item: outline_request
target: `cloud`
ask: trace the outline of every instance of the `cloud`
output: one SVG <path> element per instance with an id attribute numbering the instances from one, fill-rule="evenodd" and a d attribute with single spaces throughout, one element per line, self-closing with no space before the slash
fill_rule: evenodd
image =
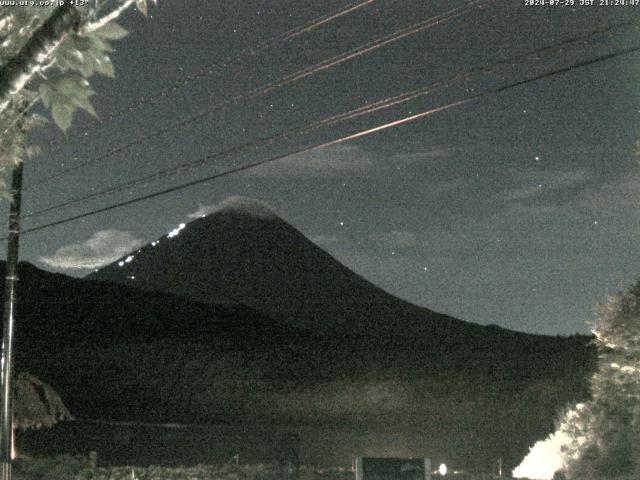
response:
<path id="1" fill-rule="evenodd" d="M 118 230 L 103 230 L 94 233 L 92 237 L 85 241 L 61 247 L 51 256 L 40 257 L 40 261 L 51 267 L 61 269 L 96 269 L 111 263 L 143 245 L 144 241 L 135 237 L 132 233 Z"/>
<path id="2" fill-rule="evenodd" d="M 617 178 L 615 182 L 609 182 L 605 184 L 597 191 L 595 191 L 582 202 L 583 206 L 587 207 L 601 213 L 605 213 L 612 216 L 623 216 L 623 212 L 637 212 L 640 199 L 640 172 L 636 171 L 631 171 L 626 175 Z"/>
<path id="3" fill-rule="evenodd" d="M 591 180 L 588 174 L 584 171 L 559 171 L 537 172 L 523 172 L 514 174 L 514 178 L 519 179 L 520 185 L 509 192 L 507 196 L 507 200 L 527 200 L 535 198 L 553 200 L 565 200 L 576 196 L 587 188 L 591 184 Z"/>
<path id="4" fill-rule="evenodd" d="M 220 210 L 220 204 L 212 204 L 210 205 L 200 205 L 198 209 L 194 212 L 187 215 L 188 218 L 194 219 L 206 217 L 210 214 Z"/>
<path id="5" fill-rule="evenodd" d="M 273 218 L 276 216 L 270 206 L 264 202 L 241 196 L 231 196 L 216 204 L 206 205 L 200 205 L 196 211 L 187 215 L 188 218 L 195 219 L 205 217 L 213 213 L 223 211 L 231 211 L 242 212 L 258 218 Z"/>
<path id="6" fill-rule="evenodd" d="M 457 150 L 452 147 L 430 146 L 432 147 L 422 146 L 422 147 L 410 153 L 399 153 L 394 155 L 394 160 L 402 161 L 409 164 L 414 163 L 422 163 L 425 161 L 437 158 L 447 158 L 452 156 Z"/>
<path id="7" fill-rule="evenodd" d="M 332 177 L 350 173 L 359 173 L 370 174 L 373 163 L 364 148 L 354 145 L 336 145 L 331 147 L 321 148 L 302 153 L 289 156 L 282 160 L 268 164 L 251 170 L 253 175 L 265 177 L 278 176 L 313 177 Z"/>

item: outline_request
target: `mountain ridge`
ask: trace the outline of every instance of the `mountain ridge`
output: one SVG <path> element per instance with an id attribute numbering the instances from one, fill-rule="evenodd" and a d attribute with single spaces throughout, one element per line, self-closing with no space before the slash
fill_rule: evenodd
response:
<path id="1" fill-rule="evenodd" d="M 587 336 L 559 337 L 536 335 L 465 322 L 397 299 L 349 270 L 277 216 L 246 203 L 230 202 L 209 216 L 180 227 L 84 280 L 46 272 L 30 265 L 20 264 L 16 334 L 16 364 L 53 385 L 77 417 L 130 421 L 198 423 L 270 423 L 282 425 L 332 425 L 424 435 L 467 465 L 503 457 L 507 463 L 519 461 L 532 443 L 552 431 L 557 412 L 568 403 L 588 397 L 588 379 L 597 358 Z M 479 461 L 477 444 L 485 446 Z"/>
<path id="2" fill-rule="evenodd" d="M 75 417 L 139 422 L 228 423 L 341 426 L 411 435 L 419 431 L 465 464 L 489 461 L 498 453 L 510 461 L 520 460 L 533 441 L 550 433 L 556 413 L 568 402 L 585 399 L 594 356 L 586 338 L 543 337 L 483 327 L 467 329 L 462 321 L 460 335 L 422 335 L 388 336 L 362 332 L 313 331 L 298 328 L 247 307 L 201 303 L 165 293 L 140 290 L 127 285 L 79 279 L 42 271 L 30 265 L 20 264 L 16 329 L 16 369 L 37 375 L 55 388 Z M 465 447 L 469 435 L 487 447 L 479 461 L 476 449 Z"/>
<path id="3" fill-rule="evenodd" d="M 461 329 L 481 329 L 485 327 L 448 316 L 397 298 L 350 270 L 261 203 L 246 198 L 238 198 L 223 203 L 220 208 L 206 216 L 184 225 L 133 253 L 86 276 L 88 280 L 119 282 L 149 291 L 163 291 L 206 303 L 230 303 L 243 304 L 295 326 L 312 330 L 393 335 L 401 334 L 402 330 L 443 335 L 454 334 Z"/>

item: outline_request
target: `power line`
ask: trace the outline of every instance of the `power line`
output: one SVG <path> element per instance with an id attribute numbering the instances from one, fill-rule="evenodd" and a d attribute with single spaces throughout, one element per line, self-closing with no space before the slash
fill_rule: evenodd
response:
<path id="1" fill-rule="evenodd" d="M 545 54 L 552 51 L 557 50 L 561 51 L 564 47 L 581 41 L 587 41 L 599 35 L 606 33 L 625 27 L 638 24 L 638 21 L 628 21 L 611 25 L 594 30 L 587 33 L 565 39 L 561 42 L 547 46 L 512 57 L 471 69 L 457 73 L 443 81 L 434 83 L 427 87 L 401 93 L 396 96 L 387 98 L 351 111 L 336 115 L 317 122 L 309 126 L 309 130 L 323 126 L 328 122 L 333 123 L 338 119 L 343 120 L 349 119 L 384 108 L 408 101 L 431 92 L 431 90 L 441 83 L 447 86 L 458 80 L 469 80 L 472 75 L 479 73 L 492 73 L 496 71 L 499 66 L 503 65 L 519 63 L 523 60 L 534 55 Z"/>
<path id="2" fill-rule="evenodd" d="M 444 22 L 458 18 L 466 14 L 475 6 L 480 9 L 498 0 L 473 0 L 461 7 L 455 7 L 441 14 L 392 33 L 363 45 L 352 49 L 306 68 L 302 69 L 287 76 L 277 82 L 272 83 L 257 92 L 261 94 L 270 92 L 276 89 L 307 77 L 316 73 L 341 64 L 392 43 L 394 43 L 411 35 L 422 32 L 428 29 L 439 25 Z"/>
<path id="3" fill-rule="evenodd" d="M 257 56 L 260 52 L 280 43 L 290 41 L 304 34 L 312 31 L 327 23 L 374 3 L 377 0 L 366 0 L 351 3 L 327 14 L 320 16 L 301 26 L 293 28 L 254 46 L 244 48 L 234 56 L 228 56 L 219 61 L 210 64 L 196 71 L 191 72 L 181 77 L 178 81 L 149 95 L 141 97 L 125 108 L 106 114 L 104 118 L 93 120 L 94 125 L 101 126 L 123 115 L 134 111 L 142 105 L 164 98 L 186 86 L 194 81 L 221 71 L 245 58 Z M 51 146 L 82 136 L 79 131 L 68 135 L 62 140 L 48 142 Z"/>
<path id="4" fill-rule="evenodd" d="M 252 147 L 258 148 L 268 142 L 281 138 L 287 139 L 289 135 L 307 133 L 314 129 L 330 125 L 402 103 L 426 94 L 434 90 L 438 85 L 434 84 L 419 91 L 414 91 L 387 98 L 369 105 L 300 126 L 266 136 L 208 155 L 204 157 L 174 166 L 106 189 L 70 199 L 58 204 L 49 206 L 25 215 L 24 218 L 35 217 L 82 202 L 122 191 L 135 186 L 168 177 L 177 174 L 183 170 L 205 165 L 215 159 L 237 153 Z M 442 82 L 435 82 L 441 85 Z"/>
<path id="5" fill-rule="evenodd" d="M 230 104 L 246 99 L 256 98 L 312 75 L 355 58 L 402 39 L 408 36 L 438 25 L 445 21 L 454 19 L 470 12 L 472 7 L 481 8 L 498 0 L 472 0 L 462 7 L 458 7 L 451 9 L 446 12 L 390 34 L 313 65 L 299 70 L 280 79 L 249 91 L 226 99 L 212 106 L 202 110 L 171 125 L 157 129 L 136 139 L 114 148 L 95 158 L 88 159 L 74 166 L 63 170 L 31 185 L 38 186 L 66 174 L 99 162 L 129 149 L 134 146 L 180 128 L 184 128 Z"/>
<path id="6" fill-rule="evenodd" d="M 497 88 L 491 89 L 476 95 L 430 109 L 384 124 L 332 140 L 320 143 L 291 152 L 248 164 L 232 169 L 188 182 L 135 198 L 38 226 L 23 230 L 23 233 L 29 233 L 71 222 L 76 220 L 144 201 L 205 183 L 234 174 L 256 168 L 263 165 L 277 161 L 295 154 L 305 153 L 320 148 L 345 142 L 400 125 L 465 104 L 549 77 L 569 72 L 576 69 L 583 68 L 601 62 L 640 51 L 640 45 L 623 50 L 604 55 L 588 60 L 577 62 L 569 66 L 553 70 Z M 6 236 L 0 240 L 7 240 Z"/>
<path id="7" fill-rule="evenodd" d="M 624 24 L 616 24 L 587 33 L 572 37 L 555 44 L 543 47 L 480 67 L 459 72 L 444 80 L 434 82 L 422 88 L 408 91 L 344 112 L 311 122 L 302 126 L 298 126 L 250 141 L 216 153 L 169 168 L 93 193 L 71 198 L 61 203 L 44 208 L 23 216 L 23 218 L 35 217 L 79 203 L 122 191 L 135 186 L 158 180 L 177 174 L 182 171 L 205 165 L 217 158 L 240 152 L 251 147 L 257 148 L 266 143 L 280 138 L 287 139 L 289 135 L 298 134 L 306 134 L 315 129 L 321 128 L 404 103 L 426 95 L 439 88 L 444 88 L 460 80 L 469 80 L 473 74 L 495 72 L 499 66 L 507 64 L 512 65 L 525 59 L 555 50 L 561 50 L 567 45 L 580 41 L 587 40 L 599 34 L 613 30 Z M 625 26 L 633 22 L 625 22 Z"/>

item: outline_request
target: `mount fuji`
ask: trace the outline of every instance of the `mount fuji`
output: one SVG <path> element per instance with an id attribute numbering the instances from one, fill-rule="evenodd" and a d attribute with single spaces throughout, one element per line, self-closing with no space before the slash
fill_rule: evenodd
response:
<path id="1" fill-rule="evenodd" d="M 462 321 L 406 302 L 382 290 L 347 268 L 258 201 L 234 196 L 222 203 L 217 210 L 204 217 L 179 227 L 168 235 L 89 275 L 86 279 L 121 283 L 148 291 L 166 292 L 200 302 L 214 304 L 242 304 L 295 327 L 320 332 L 393 336 L 418 335 L 442 336 L 478 334 L 489 328 L 495 333 L 502 330 L 495 327 L 485 327 Z"/>

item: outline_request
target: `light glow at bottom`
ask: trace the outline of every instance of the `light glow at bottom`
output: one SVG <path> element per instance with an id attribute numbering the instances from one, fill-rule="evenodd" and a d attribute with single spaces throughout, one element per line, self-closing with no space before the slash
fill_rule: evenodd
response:
<path id="1" fill-rule="evenodd" d="M 526 478 L 534 480 L 551 480 L 556 472 L 563 467 L 563 459 L 561 453 L 561 447 L 568 442 L 568 438 L 561 432 L 557 432 L 550 435 L 547 439 L 539 441 L 531 448 L 529 453 L 517 468 L 513 472 L 513 478 Z"/>
<path id="2" fill-rule="evenodd" d="M 549 435 L 546 439 L 536 442 L 519 466 L 514 469 L 513 474 L 513 478 L 525 478 L 533 480 L 552 480 L 556 472 L 564 468 L 565 464 L 565 458 L 563 452 L 563 447 L 568 447 L 573 441 L 577 441 L 579 445 L 584 442 L 584 438 L 580 437 L 573 439 L 567 434 L 567 427 L 575 421 L 575 416 L 586 406 L 583 404 L 577 404 L 574 408 L 566 413 L 560 426 L 556 432 Z"/>

